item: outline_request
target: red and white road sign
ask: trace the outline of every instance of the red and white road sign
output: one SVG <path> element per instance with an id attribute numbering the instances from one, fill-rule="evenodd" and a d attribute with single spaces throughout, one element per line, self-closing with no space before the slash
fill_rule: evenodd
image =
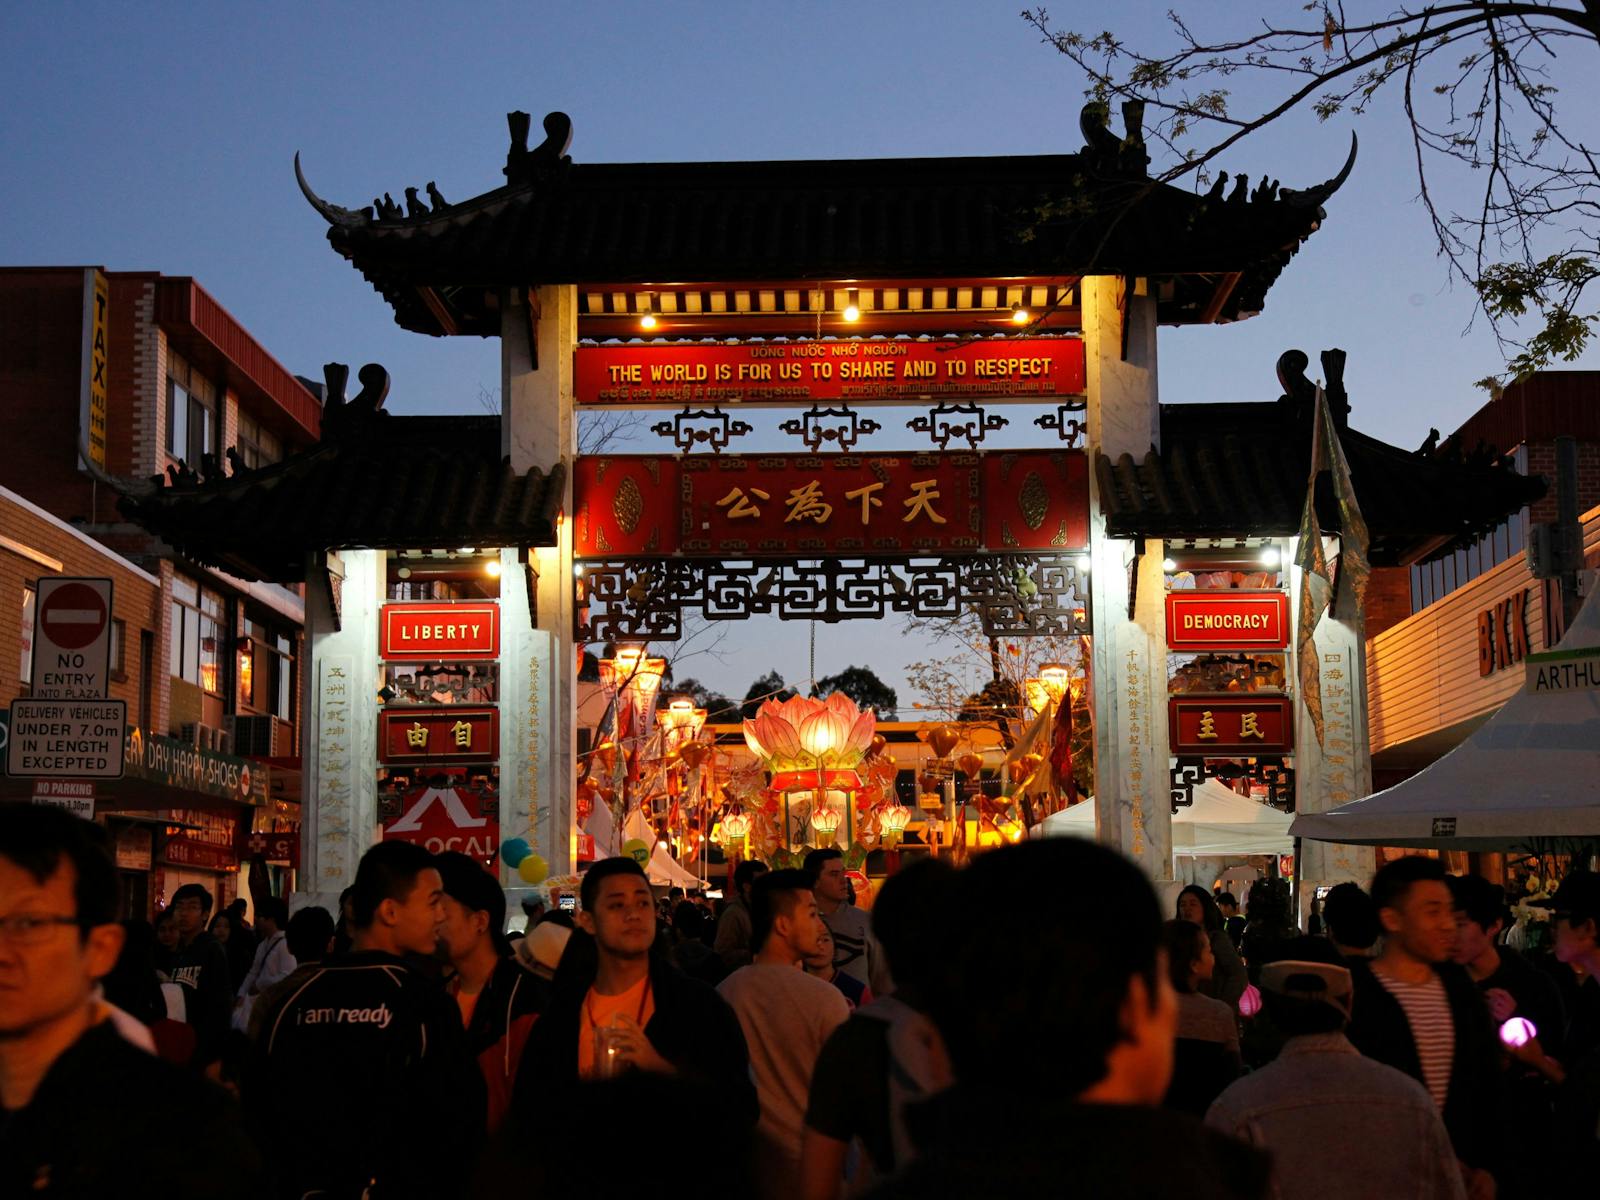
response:
<path id="1" fill-rule="evenodd" d="M 492 858 L 499 848 L 498 799 L 491 793 L 445 786 L 441 788 L 425 787 L 414 789 L 405 795 L 401 815 L 383 825 L 383 838 L 417 842 L 433 853 L 454 849 L 480 859 Z"/>
<path id="2" fill-rule="evenodd" d="M 39 581 L 35 615 L 32 696 L 37 699 L 64 700 L 97 700 L 106 698 L 109 681 L 112 598 L 112 580 L 105 578 L 46 578 Z"/>

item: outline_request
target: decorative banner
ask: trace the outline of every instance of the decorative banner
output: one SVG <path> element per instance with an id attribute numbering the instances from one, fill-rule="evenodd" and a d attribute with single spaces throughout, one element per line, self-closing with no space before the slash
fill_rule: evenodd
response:
<path id="1" fill-rule="evenodd" d="M 1087 544 L 1088 508 L 1087 461 L 1081 450 L 1028 453 L 948 453 L 734 456 L 580 456 L 575 467 L 575 554 L 581 558 L 626 555 L 765 556 L 910 554 L 945 551 L 1078 549 Z"/>
<path id="2" fill-rule="evenodd" d="M 405 794 L 396 817 L 383 823 L 383 840 L 403 840 L 419 844 L 431 852 L 458 851 L 481 860 L 494 859 L 499 843 L 498 794 L 493 791 L 447 786 L 442 788 L 420 787 Z"/>
<path id="3" fill-rule="evenodd" d="M 1169 699 L 1169 733 L 1170 753 L 1177 756 L 1201 756 L 1276 755 L 1290 752 L 1293 747 L 1293 724 L 1290 698 L 1279 694 L 1230 695 L 1224 696 L 1183 696 Z"/>
<path id="4" fill-rule="evenodd" d="M 1281 591 L 1193 592 L 1171 592 L 1166 598 L 1167 639 L 1169 650 L 1187 652 L 1227 649 L 1240 650 L 1281 650 L 1287 648 L 1289 631 L 1287 594 Z"/>
<path id="5" fill-rule="evenodd" d="M 499 752 L 497 709 L 453 706 L 440 709 L 408 709 L 401 711 L 385 711 L 380 714 L 379 760 L 386 763 L 429 763 L 495 759 Z"/>
<path id="6" fill-rule="evenodd" d="M 1086 389 L 1085 351 L 1081 338 L 971 340 L 847 340 L 732 345 L 663 344 L 580 347 L 575 350 L 575 392 L 578 403 L 603 405 L 708 404 L 781 401 L 802 405 L 832 401 L 1059 397 L 1083 394 Z"/>
<path id="7" fill-rule="evenodd" d="M 499 653 L 499 611 L 496 603 L 454 603 L 436 604 L 398 603 L 382 606 L 380 617 L 380 656 L 387 660 L 428 661 L 497 658 Z"/>

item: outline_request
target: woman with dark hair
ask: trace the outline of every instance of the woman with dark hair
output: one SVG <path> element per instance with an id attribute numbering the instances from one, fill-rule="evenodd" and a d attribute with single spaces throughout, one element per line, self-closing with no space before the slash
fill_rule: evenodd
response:
<path id="1" fill-rule="evenodd" d="M 1179 893 L 1176 904 L 1176 919 L 1198 925 L 1206 934 L 1214 960 L 1214 969 L 1200 985 L 1201 994 L 1221 1001 L 1237 1014 L 1239 1001 L 1248 982 L 1245 966 L 1226 929 L 1226 924 L 1219 908 L 1209 892 L 1196 885 L 1188 885 Z"/>
<path id="2" fill-rule="evenodd" d="M 1200 987 L 1212 976 L 1215 964 L 1211 939 L 1201 925 L 1182 919 L 1165 922 L 1164 933 L 1168 970 L 1179 1003 L 1173 1077 L 1163 1105 L 1201 1117 L 1219 1093 L 1239 1076 L 1242 1070 L 1236 1013 L 1222 1002 L 1201 993 Z"/>
<path id="3" fill-rule="evenodd" d="M 1296 956 L 1288 953 L 1300 933 L 1292 914 L 1289 889 L 1286 880 L 1275 878 L 1261 878 L 1252 882 L 1247 900 L 1246 927 L 1241 940 L 1241 952 L 1246 963 L 1250 982 L 1257 983 L 1262 965 L 1284 958 Z"/>

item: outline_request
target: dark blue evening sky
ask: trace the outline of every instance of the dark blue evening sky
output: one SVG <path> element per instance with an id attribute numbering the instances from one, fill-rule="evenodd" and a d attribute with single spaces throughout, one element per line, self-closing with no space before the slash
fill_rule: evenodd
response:
<path id="1" fill-rule="evenodd" d="M 873 3 L 384 3 L 5 4 L 0 12 L 0 161 L 5 179 L 0 264 L 91 264 L 193 275 L 290 369 L 316 378 L 324 361 L 383 362 L 394 374 L 390 405 L 398 412 L 482 411 L 480 394 L 498 389 L 498 343 L 403 333 L 375 292 L 325 244 L 322 223 L 295 188 L 291 157 L 299 149 L 312 183 L 326 198 L 352 207 L 433 179 L 450 200 L 471 196 L 501 183 L 508 110 L 566 110 L 574 120 L 577 162 L 1059 153 L 1078 149 L 1083 80 L 1018 17 L 1016 0 Z M 1419 443 L 1431 425 L 1450 431 L 1483 401 L 1471 385 L 1502 362 L 1483 323 L 1469 334 L 1470 298 L 1450 285 L 1415 196 L 1408 138 L 1392 101 L 1356 124 L 1363 146 L 1354 177 L 1329 204 L 1329 220 L 1292 261 L 1260 317 L 1236 325 L 1162 332 L 1162 394 L 1165 401 L 1270 399 L 1278 393 L 1272 364 L 1284 348 L 1346 348 L 1354 425 L 1403 446 Z M 1301 187 L 1330 176 L 1344 159 L 1352 120 L 1319 124 L 1307 113 L 1244 143 L 1222 165 Z M 769 666 L 805 678 L 804 628 L 764 623 L 731 633 L 724 664 L 697 659 L 680 668 L 738 690 Z M 902 661 L 926 656 L 919 639 L 884 639 L 881 629 L 842 626 L 818 631 L 818 673 L 868 661 L 899 685 Z M 1051 6 L 1062 24 L 1114 28 L 1129 39 L 1159 37 L 1168 2 Z M 1564 96 L 1569 122 L 1595 119 L 1594 52 L 1573 41 L 1555 77 L 1587 75 Z"/>

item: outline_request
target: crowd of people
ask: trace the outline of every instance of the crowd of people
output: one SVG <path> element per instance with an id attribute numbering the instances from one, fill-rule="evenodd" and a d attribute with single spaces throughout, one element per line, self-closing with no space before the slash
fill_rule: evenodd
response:
<path id="1" fill-rule="evenodd" d="M 797 871 L 741 862 L 715 922 L 699 897 L 659 898 L 634 859 L 603 859 L 584 873 L 577 913 L 530 911 L 528 928 L 508 936 L 505 893 L 477 860 L 389 840 L 366 852 L 338 913 L 262 899 L 254 915 L 231 907 L 223 933 L 204 888 L 181 887 L 155 928 L 118 921 L 118 884 L 101 828 L 49 806 L 0 805 L 0 1195 L 310 1198 L 696 1194 L 835 1200 L 844 1196 L 1431 1197 L 1567 1195 L 1600 1172 L 1600 876 L 1575 870 L 1553 897 L 1556 946 L 1549 962 L 1533 962 L 1505 945 L 1505 896 L 1483 878 L 1447 876 L 1439 860 L 1416 855 L 1386 862 L 1366 889 L 1345 883 L 1325 898 L 1319 933 L 1300 933 L 1280 880 L 1257 880 L 1241 913 L 1232 895 L 1185 887 L 1168 915 L 1138 867 L 1092 842 L 1053 838 L 991 851 L 962 869 L 924 859 L 889 878 L 869 913 L 851 903 L 838 850 L 815 851 Z"/>

